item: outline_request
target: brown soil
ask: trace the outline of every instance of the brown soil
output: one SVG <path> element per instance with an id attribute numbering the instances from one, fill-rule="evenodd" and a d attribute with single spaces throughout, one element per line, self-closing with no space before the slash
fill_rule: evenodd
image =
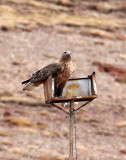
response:
<path id="1" fill-rule="evenodd" d="M 53 128 L 66 116 L 66 115 L 52 106 L 44 106 L 44 100 L 43 88 L 42 86 L 29 93 L 22 92 L 22 87 L 21 82 L 29 77 L 32 72 L 43 67 L 59 58 L 63 51 L 68 50 L 72 51 L 72 58 L 74 66 L 74 72 L 73 77 L 76 77 L 90 74 L 94 71 L 96 72 L 96 76 L 98 92 L 98 98 L 93 101 L 84 108 L 77 112 L 76 116 L 77 122 L 77 140 L 78 160 L 126 160 L 126 105 L 125 101 L 126 95 L 126 83 L 120 83 L 120 81 L 116 81 L 116 77 L 106 72 L 99 71 L 98 66 L 92 64 L 98 60 L 102 64 L 110 64 L 118 68 L 126 68 L 126 43 L 125 18 L 124 1 L 109 1 L 100 1 L 99 3 L 96 1 L 81 1 L 81 6 L 78 2 L 64 1 L 56 1 L 55 5 L 59 7 L 60 4 L 62 6 L 58 9 L 51 5 L 52 8 L 69 15 L 71 19 L 68 24 L 65 16 L 64 23 L 63 23 L 57 18 L 58 22 L 53 24 L 43 25 L 36 22 L 34 23 L 38 25 L 33 26 L 29 29 L 23 31 L 21 28 L 17 30 L 15 27 L 19 21 L 15 21 L 13 25 L 9 21 L 7 26 L 3 25 L 6 28 L 1 28 L 0 35 L 0 88 L 0 159 L 5 160 L 23 160 L 27 159 L 26 152 L 29 153 L 33 152 L 44 140 L 50 133 Z M 43 146 L 31 159 L 38 160 L 67 160 L 69 156 L 69 119 L 66 119 L 64 123 L 59 127 Z M 77 13 L 78 13 L 89 18 L 90 16 L 95 17 L 95 25 L 90 21 L 90 28 L 87 26 L 83 26 L 85 22 L 80 24 Z M 109 27 L 110 23 L 106 25 L 97 19 L 100 14 L 107 19 L 108 17 L 114 20 L 120 19 L 120 22 L 116 21 L 113 29 Z M 9 3 L 9 1 L 0 1 L 6 5 L 15 7 L 15 3 Z M 32 7 L 25 3 L 21 5 L 17 5 L 19 9 L 22 7 L 27 10 L 27 6 Z M 76 16 L 78 24 L 76 25 L 71 16 Z M 57 11 L 49 22 L 52 23 L 53 19 L 57 15 Z M 81 103 L 76 103 L 75 107 L 79 107 Z M 35 1 L 43 3 L 43 1 Z M 100 23 L 102 23 L 100 28 Z"/>

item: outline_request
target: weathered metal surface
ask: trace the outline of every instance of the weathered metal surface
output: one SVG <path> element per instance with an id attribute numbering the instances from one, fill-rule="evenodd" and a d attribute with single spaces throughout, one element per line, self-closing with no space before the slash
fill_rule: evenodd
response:
<path id="1" fill-rule="evenodd" d="M 87 79 L 75 80 L 70 81 L 72 80 L 70 80 L 68 81 L 63 91 L 62 97 L 63 95 L 63 97 L 67 97 L 69 98 L 74 96 L 78 97 L 82 96 L 80 97 L 84 96 L 88 96 L 92 95 L 91 86 L 91 79 L 89 79 L 85 78 Z"/>
<path id="2" fill-rule="evenodd" d="M 95 78 L 95 74 L 94 71 L 92 75 L 79 78 L 73 78 L 69 79 L 65 87 L 64 88 L 62 95 L 62 97 L 54 97 L 54 82 L 52 78 L 53 77 L 49 77 L 47 81 L 45 82 L 44 87 L 45 99 L 46 103 L 54 103 L 67 102 L 71 100 L 78 101 L 90 101 L 97 97 L 97 91 Z"/>
<path id="3" fill-rule="evenodd" d="M 92 96 L 88 96 L 78 97 L 80 98 L 76 97 L 70 97 L 72 98 L 63 97 L 55 97 L 50 99 L 45 102 L 47 103 L 59 103 L 68 102 L 72 100 L 76 101 L 74 102 L 83 101 L 90 101 L 98 97 L 95 95 Z"/>
<path id="4" fill-rule="evenodd" d="M 52 91 L 51 93 L 52 89 L 52 77 L 51 76 L 45 81 L 44 85 L 44 89 L 45 101 L 47 101 L 52 98 Z"/>
<path id="5" fill-rule="evenodd" d="M 60 107 L 59 106 L 52 103 L 50 104 L 52 105 L 59 109 L 60 111 L 61 109 L 64 113 L 69 114 L 71 114 L 64 109 Z"/>
<path id="6" fill-rule="evenodd" d="M 97 89 L 96 85 L 95 74 L 92 74 L 92 78 L 93 84 L 94 95 L 97 95 Z"/>

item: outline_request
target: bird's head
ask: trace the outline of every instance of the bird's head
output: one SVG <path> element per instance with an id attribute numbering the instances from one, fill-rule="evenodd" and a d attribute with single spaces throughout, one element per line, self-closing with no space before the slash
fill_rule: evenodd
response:
<path id="1" fill-rule="evenodd" d="M 69 51 L 65 51 L 64 50 L 63 55 L 71 55 L 71 52 Z"/>
<path id="2" fill-rule="evenodd" d="M 70 51 L 67 51 L 63 52 L 62 57 L 61 55 L 60 61 L 71 61 L 71 52 Z"/>

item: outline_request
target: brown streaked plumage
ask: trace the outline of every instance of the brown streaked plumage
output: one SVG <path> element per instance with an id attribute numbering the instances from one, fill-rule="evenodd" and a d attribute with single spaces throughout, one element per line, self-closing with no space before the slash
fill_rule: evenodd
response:
<path id="1" fill-rule="evenodd" d="M 55 95 L 53 96 L 57 97 L 62 95 L 62 92 L 65 85 L 68 80 L 68 79 L 71 75 L 73 71 L 73 67 L 71 57 L 71 52 L 69 51 L 65 51 L 67 52 L 64 52 L 58 61 L 54 63 L 50 64 L 43 68 L 37 71 L 32 74 L 31 78 L 30 78 L 27 80 L 22 82 L 22 84 L 26 84 L 26 85 L 23 89 L 23 90 L 27 90 L 29 91 L 33 89 L 33 88 L 38 86 L 44 82 L 45 82 L 48 77 L 51 76 L 54 78 L 55 86 Z"/>

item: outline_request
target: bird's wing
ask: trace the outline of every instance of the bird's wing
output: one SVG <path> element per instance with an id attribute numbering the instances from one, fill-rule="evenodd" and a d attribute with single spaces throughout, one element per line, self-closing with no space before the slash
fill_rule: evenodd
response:
<path id="1" fill-rule="evenodd" d="M 44 82 L 49 76 L 55 77 L 60 73 L 63 71 L 64 66 L 61 65 L 57 63 L 54 63 L 50 64 L 45 67 L 44 68 L 37 71 L 33 73 L 30 79 L 31 84 L 32 83 L 36 83 L 42 81 L 40 82 Z"/>

